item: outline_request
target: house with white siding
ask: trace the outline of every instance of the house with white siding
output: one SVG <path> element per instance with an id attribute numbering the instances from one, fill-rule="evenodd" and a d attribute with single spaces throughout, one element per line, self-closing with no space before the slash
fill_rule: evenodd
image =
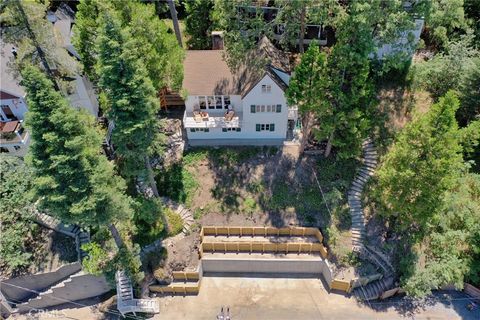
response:
<path id="1" fill-rule="evenodd" d="M 29 134 L 22 124 L 28 109 L 25 99 L 25 91 L 19 84 L 19 79 L 14 78 L 8 67 L 8 63 L 16 52 L 13 46 L 0 41 L 0 69 L 1 73 L 0 86 L 0 152 L 18 156 L 25 156 L 29 142 Z"/>
<path id="2" fill-rule="evenodd" d="M 183 89 L 186 93 L 185 104 L 186 109 L 183 120 L 184 127 L 186 131 L 189 145 L 193 146 L 208 145 L 281 145 L 285 141 L 294 139 L 298 122 L 298 114 L 296 106 L 289 106 L 286 100 L 285 94 L 290 78 L 289 58 L 283 53 L 275 48 L 265 36 L 259 41 L 257 49 L 248 65 L 243 65 L 235 69 L 229 68 L 224 58 L 225 52 L 221 50 L 191 50 L 187 51 L 184 63 L 184 72 Z"/>

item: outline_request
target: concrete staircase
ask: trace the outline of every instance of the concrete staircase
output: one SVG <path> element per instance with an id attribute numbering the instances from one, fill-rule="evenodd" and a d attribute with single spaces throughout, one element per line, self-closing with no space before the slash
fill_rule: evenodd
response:
<path id="1" fill-rule="evenodd" d="M 169 199 L 163 196 L 162 200 L 165 205 L 180 215 L 183 221 L 183 228 L 182 232 L 184 235 L 188 235 L 192 226 L 194 222 L 194 220 L 192 212 L 181 204 L 176 203 Z"/>
<path id="2" fill-rule="evenodd" d="M 25 302 L 17 305 L 17 310 L 21 313 L 30 311 L 33 309 L 42 309 L 51 306 L 63 304 L 69 302 L 89 298 L 103 294 L 109 291 L 110 287 L 104 278 L 88 274 L 80 270 L 72 274 L 58 282 L 50 286 Z"/>
<path id="3" fill-rule="evenodd" d="M 155 313 L 159 313 L 159 302 L 152 299 L 135 299 L 133 293 L 133 289 L 132 284 L 130 280 L 124 271 L 117 271 L 116 274 L 117 303 L 117 308 L 123 317 L 127 313 L 133 313 L 135 316 L 137 312 L 151 314 Z"/>

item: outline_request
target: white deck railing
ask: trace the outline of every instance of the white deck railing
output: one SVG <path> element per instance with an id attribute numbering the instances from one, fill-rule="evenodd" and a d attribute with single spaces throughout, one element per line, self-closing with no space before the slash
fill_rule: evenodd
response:
<path id="1" fill-rule="evenodd" d="M 241 126 L 241 122 L 242 114 L 236 113 L 232 120 L 227 121 L 224 116 L 209 116 L 207 120 L 203 120 L 203 119 L 199 121 L 194 119 L 193 115 L 187 117 L 187 112 L 185 112 L 183 120 L 185 128 L 237 128 Z"/>

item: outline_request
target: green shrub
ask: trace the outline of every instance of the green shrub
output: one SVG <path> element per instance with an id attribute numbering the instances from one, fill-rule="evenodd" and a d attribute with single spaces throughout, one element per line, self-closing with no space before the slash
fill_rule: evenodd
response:
<path id="1" fill-rule="evenodd" d="M 165 212 L 169 228 L 169 236 L 173 236 L 179 234 L 183 229 L 183 220 L 180 215 L 169 208 L 167 208 L 163 211 Z"/>
<path id="2" fill-rule="evenodd" d="M 137 231 L 133 239 L 142 246 L 149 244 L 161 237 L 164 230 L 164 226 L 162 216 L 162 207 L 159 199 L 154 198 L 152 199 L 140 198 L 136 198 L 134 220 Z"/>
<path id="3" fill-rule="evenodd" d="M 243 203 L 243 207 L 246 214 L 252 215 L 257 209 L 257 205 L 256 201 L 252 198 L 246 198 Z"/>

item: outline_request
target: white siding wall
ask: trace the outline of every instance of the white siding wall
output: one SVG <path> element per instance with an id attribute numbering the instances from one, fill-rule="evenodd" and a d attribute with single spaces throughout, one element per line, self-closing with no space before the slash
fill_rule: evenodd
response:
<path id="1" fill-rule="evenodd" d="M 243 122 L 242 131 L 245 132 L 245 138 L 279 139 L 285 139 L 286 137 L 287 127 L 288 109 L 284 92 L 267 74 L 243 99 Z M 278 104 L 282 105 L 280 113 L 256 113 L 251 113 L 250 106 L 253 105 L 278 105 Z M 271 124 L 271 123 L 275 124 L 275 132 L 264 131 L 256 132 L 256 124 Z M 261 85 L 271 85 L 271 93 L 262 93 Z"/>
<path id="2" fill-rule="evenodd" d="M 12 111 L 15 117 L 19 119 L 19 120 L 23 120 L 27 111 L 27 106 L 25 101 L 24 98 L 20 98 L 16 99 L 2 99 L 0 102 L 1 105 L 8 105 Z M 0 115 L 4 118 L 2 119 L 7 120 L 6 116 L 0 108 Z"/>
<path id="3" fill-rule="evenodd" d="M 235 110 L 241 117 L 241 132 L 231 131 L 223 132 L 221 128 L 210 128 L 208 132 L 196 131 L 198 132 L 191 132 L 190 128 L 186 128 L 188 139 L 194 144 L 202 144 L 204 143 L 194 143 L 194 140 L 212 140 L 212 145 L 214 139 L 219 144 L 230 144 L 224 140 L 230 140 L 232 144 L 269 144 L 275 140 L 280 141 L 286 139 L 288 110 L 284 93 L 282 89 L 267 75 L 242 99 L 240 96 L 231 96 L 231 102 Z M 259 112 L 251 113 L 251 105 L 282 105 L 280 113 L 274 112 Z M 198 103 L 198 96 L 189 96 L 185 101 L 187 115 L 190 116 L 194 105 Z M 275 125 L 275 131 L 256 131 L 256 124 L 273 124 Z M 211 116 L 223 116 L 225 110 L 207 110 Z M 262 85 L 271 85 L 271 93 L 262 93 Z M 205 144 L 211 144 L 206 142 Z"/>

